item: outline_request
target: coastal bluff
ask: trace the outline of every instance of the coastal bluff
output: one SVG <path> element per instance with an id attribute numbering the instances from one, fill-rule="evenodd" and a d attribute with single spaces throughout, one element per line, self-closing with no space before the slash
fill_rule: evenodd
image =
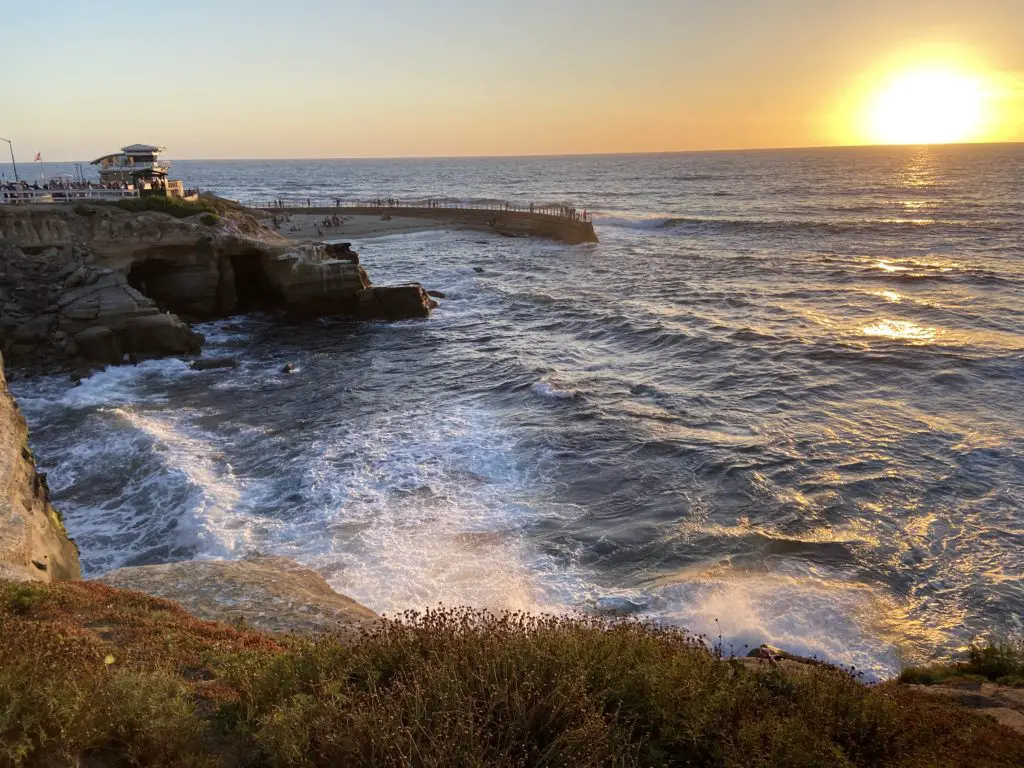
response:
<path id="1" fill-rule="evenodd" d="M 9 392 L 3 370 L 0 365 L 0 579 L 16 581 L 49 581 L 78 579 L 81 575 L 77 548 L 67 535 L 59 515 L 50 503 L 46 477 L 37 472 L 33 456 L 28 446 L 28 429 L 24 418 L 13 397 Z"/>
<path id="2" fill-rule="evenodd" d="M 375 287 L 353 251 L 343 244 L 293 243 L 264 226 L 245 209 L 214 198 L 195 207 L 178 210 L 126 210 L 110 204 L 0 206 L 0 346 L 10 366 L 31 371 L 72 368 L 81 363 L 99 365 L 116 364 L 128 359 L 199 353 L 204 339 L 190 329 L 189 322 L 222 318 L 251 311 L 267 311 L 316 316 L 337 316 L 368 320 L 395 320 L 427 316 L 436 305 L 417 282 L 393 287 Z"/>

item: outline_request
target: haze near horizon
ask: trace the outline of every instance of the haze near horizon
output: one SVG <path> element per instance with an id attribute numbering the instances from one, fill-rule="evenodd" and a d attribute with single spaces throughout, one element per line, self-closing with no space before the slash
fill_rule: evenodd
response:
<path id="1" fill-rule="evenodd" d="M 1019 44 L 1024 5 L 1008 0 L 983 0 L 968 6 L 953 2 L 841 2 L 828 7 L 806 0 L 710 4 L 673 0 L 539 2 L 354 2 L 341 5 L 318 0 L 200 3 L 188 0 L 153 10 L 114 0 L 66 0 L 52 4 L 45 16 L 28 3 L 5 9 L 5 51 L 9 60 L 28 63 L 0 81 L 0 136 L 12 139 L 20 160 L 87 160 L 133 142 L 158 142 L 179 158 L 288 158 L 570 154 L 873 144 L 1024 141 L 1024 49 Z"/>

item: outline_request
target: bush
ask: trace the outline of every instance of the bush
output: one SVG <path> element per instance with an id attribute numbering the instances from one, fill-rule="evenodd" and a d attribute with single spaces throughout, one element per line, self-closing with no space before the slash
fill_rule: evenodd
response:
<path id="1" fill-rule="evenodd" d="M 220 217 L 218 215 L 210 213 L 206 213 L 200 217 L 200 221 L 205 225 L 210 226 L 214 226 L 220 221 Z"/>
<path id="2" fill-rule="evenodd" d="M 379 623 L 357 638 L 277 639 L 193 619 L 168 602 L 86 583 L 46 588 L 28 616 L 0 608 L 0 764 L 359 766 L 825 766 L 1024 765 L 1024 738 L 945 701 L 892 686 L 865 687 L 847 673 L 825 666 L 769 666 L 723 659 L 683 631 L 630 622 L 444 610 L 407 614 L 398 622 Z"/>
<path id="3" fill-rule="evenodd" d="M 96 209 L 82 203 L 79 203 L 74 206 L 73 210 L 75 214 L 82 216 L 91 216 L 97 213 Z"/>
<path id="4" fill-rule="evenodd" d="M 984 645 L 976 644 L 969 646 L 967 668 L 972 673 L 997 681 L 1006 678 L 1018 678 L 1024 676 L 1024 644 L 1004 641 L 997 641 Z"/>
<path id="5" fill-rule="evenodd" d="M 1024 643 L 998 640 L 984 644 L 977 643 L 969 646 L 966 660 L 949 664 L 939 664 L 922 667 L 911 667 L 901 672 L 900 682 L 930 685 L 956 680 L 987 680 L 1017 687 L 1024 687 Z"/>
<path id="6" fill-rule="evenodd" d="M 7 610 L 16 615 L 26 615 L 31 612 L 32 608 L 45 600 L 47 595 L 46 589 L 43 585 L 29 582 L 22 583 L 14 582 L 3 586 L 1 593 L 3 597 L 2 602 L 6 604 Z"/>
<path id="7" fill-rule="evenodd" d="M 210 203 L 202 198 L 195 201 L 190 201 L 179 198 L 151 194 L 138 197 L 126 198 L 117 201 L 115 205 L 125 211 L 134 212 L 154 211 L 168 214 L 178 218 L 184 218 L 202 213 L 215 213 L 215 207 Z"/>

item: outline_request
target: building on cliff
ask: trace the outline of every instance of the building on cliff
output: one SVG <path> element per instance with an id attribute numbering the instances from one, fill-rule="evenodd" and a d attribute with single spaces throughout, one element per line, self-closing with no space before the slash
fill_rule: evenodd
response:
<path id="1" fill-rule="evenodd" d="M 92 200 L 110 200 L 151 195 L 192 200 L 198 199 L 198 190 L 186 190 L 182 181 L 169 179 L 169 165 L 159 160 L 159 154 L 166 148 L 150 145 L 134 144 L 122 148 L 121 152 L 109 154 L 92 161 L 92 165 L 99 165 L 99 183 L 82 178 L 77 180 L 64 176 L 39 183 L 30 184 L 25 180 L 0 185 L 0 204 L 39 204 L 86 202 Z"/>
<path id="2" fill-rule="evenodd" d="M 159 146 L 140 144 L 133 144 L 122 148 L 120 152 L 103 156 L 92 161 L 92 165 L 98 165 L 101 185 L 111 187 L 120 186 L 137 190 L 141 194 L 158 194 L 166 196 L 190 199 L 191 195 L 186 194 L 182 181 L 169 179 L 169 165 L 159 161 L 159 154 L 167 149 Z"/>

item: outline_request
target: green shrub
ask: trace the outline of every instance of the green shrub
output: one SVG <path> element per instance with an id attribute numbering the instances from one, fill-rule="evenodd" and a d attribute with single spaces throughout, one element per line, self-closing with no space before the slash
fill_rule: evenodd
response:
<path id="1" fill-rule="evenodd" d="M 210 213 L 206 213 L 200 217 L 200 221 L 205 225 L 210 226 L 214 226 L 220 221 L 220 217 L 218 215 Z"/>
<path id="2" fill-rule="evenodd" d="M 73 210 L 75 214 L 82 216 L 91 216 L 97 213 L 96 209 L 80 202 L 74 206 Z"/>
<path id="3" fill-rule="evenodd" d="M 44 585 L 27 582 L 14 582 L 4 585 L 0 585 L 0 593 L 7 608 L 12 613 L 18 615 L 27 615 L 33 608 L 46 600 L 48 593 Z"/>
<path id="4" fill-rule="evenodd" d="M 195 201 L 184 200 L 184 199 L 153 194 L 149 194 L 138 197 L 124 198 L 116 202 L 115 205 L 125 211 L 134 212 L 154 211 L 168 214 L 178 218 L 184 218 L 202 213 L 215 213 L 215 207 L 207 201 L 201 198 Z"/>
<path id="5" fill-rule="evenodd" d="M 922 667 L 909 667 L 900 674 L 900 682 L 930 685 L 956 680 L 989 680 L 1020 688 L 1024 682 L 1024 643 L 998 640 L 983 644 L 977 643 L 969 646 L 966 660 L 947 664 L 938 664 Z"/>
<path id="6" fill-rule="evenodd" d="M 1005 677 L 1018 677 L 1024 675 L 1024 646 L 1020 643 L 1001 641 L 996 641 L 985 645 L 975 644 L 969 646 L 967 668 L 971 673 L 980 675 L 992 680 L 998 680 Z"/>

